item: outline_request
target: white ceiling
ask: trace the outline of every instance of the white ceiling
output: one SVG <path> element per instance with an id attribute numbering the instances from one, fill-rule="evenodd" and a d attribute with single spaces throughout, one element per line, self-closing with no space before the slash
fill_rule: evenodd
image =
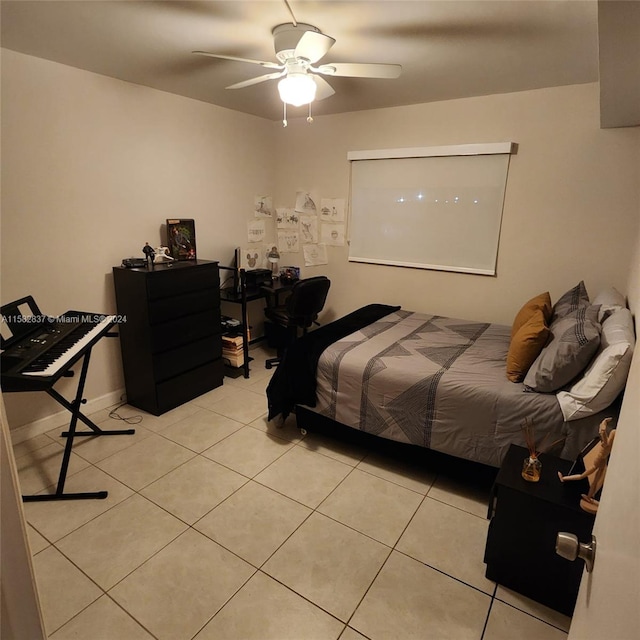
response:
<path id="1" fill-rule="evenodd" d="M 329 78 L 336 94 L 313 105 L 314 115 L 319 115 L 598 81 L 597 2 L 577 0 L 503 0 L 445 0 L 321 1 L 289 0 L 296 21 L 310 23 L 338 41 L 321 62 L 383 62 L 403 65 L 402 77 L 392 80 Z M 275 80 L 236 90 L 227 90 L 226 86 L 271 71 L 257 65 L 196 56 L 193 49 L 276 62 L 271 31 L 275 25 L 293 21 L 284 0 L 234 1 L 55 1 L 3 0 L 1 7 L 2 47 L 270 119 L 283 117 Z M 306 108 L 290 109 L 289 116 L 306 115 Z"/>

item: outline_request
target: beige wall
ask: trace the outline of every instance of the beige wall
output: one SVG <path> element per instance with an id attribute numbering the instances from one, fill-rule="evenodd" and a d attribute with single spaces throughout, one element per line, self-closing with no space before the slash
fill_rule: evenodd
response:
<path id="1" fill-rule="evenodd" d="M 633 252 L 628 275 L 627 289 L 629 300 L 629 305 L 633 312 L 636 320 L 636 329 L 640 328 L 640 229 L 640 224 L 636 235 L 634 252 Z M 640 185 L 640 150 L 639 148 L 636 166 L 637 181 L 636 184 Z M 637 218 L 640 223 L 640 198 L 637 204 Z"/>
<path id="2" fill-rule="evenodd" d="M 333 313 L 341 314 L 371 301 L 399 304 L 408 309 L 509 324 L 526 298 L 548 289 L 554 299 L 583 278 L 592 296 L 603 286 L 613 285 L 625 292 L 633 238 L 637 234 L 640 194 L 636 170 L 640 155 L 640 128 L 600 130 L 598 84 L 581 85 L 353 113 L 319 118 L 310 126 L 302 119 L 289 119 L 289 125 L 277 139 L 277 202 L 291 205 L 295 188 L 316 188 L 327 197 L 347 197 L 349 185 L 348 151 L 355 150 L 508 141 L 519 143 L 518 154 L 512 157 L 509 170 L 496 277 L 492 277 L 352 263 L 347 262 L 347 248 L 329 248 L 330 265 L 309 269 L 307 273 L 325 272 L 333 279 L 329 300 Z"/>
<path id="3" fill-rule="evenodd" d="M 2 50 L 2 157 L 1 302 L 6 303 L 31 293 L 44 313 L 58 314 L 70 309 L 92 312 L 115 312 L 111 268 L 125 257 L 140 254 L 145 241 L 157 247 L 161 241 L 161 224 L 169 217 L 195 218 L 198 256 L 229 263 L 235 246 L 246 237 L 246 221 L 252 213 L 254 194 L 271 191 L 274 177 L 272 154 L 274 125 L 268 121 L 10 51 Z M 123 388 L 118 340 L 103 340 L 94 348 L 85 397 L 93 399 Z M 44 394 L 6 394 L 7 413 L 12 428 L 62 410 Z M 75 382 L 58 387 L 65 393 Z"/>
<path id="4" fill-rule="evenodd" d="M 582 278 L 592 294 L 610 284 L 627 293 L 634 238 L 638 236 L 640 129 L 599 129 L 598 86 L 593 84 L 322 117 L 309 126 L 303 118 L 290 118 L 288 127 L 264 120 L 9 51 L 2 50 L 2 303 L 32 293 L 46 313 L 55 314 L 71 308 L 102 312 L 115 311 L 110 268 L 126 256 L 139 255 L 143 242 L 160 243 L 160 226 L 167 217 L 195 217 L 199 257 L 229 261 L 234 246 L 244 243 L 255 194 L 273 193 L 276 206 L 294 206 L 296 189 L 316 189 L 324 197 L 348 197 L 349 167 L 345 156 L 349 150 L 503 141 L 517 141 L 520 150 L 511 160 L 498 262 L 498 277 L 490 277 L 348 263 L 346 248 L 329 248 L 330 265 L 303 269 L 304 276 L 325 272 L 333 281 L 325 321 L 372 301 L 399 304 L 408 309 L 508 323 L 526 298 L 548 288 L 554 299 Z M 103 340 L 95 349 L 86 396 L 91 399 L 114 395 L 123 386 L 118 341 Z M 13 394 L 5 397 L 11 428 L 48 416 L 59 408 L 43 394 Z M 281 264 L 303 264 L 302 253 L 283 255 Z"/>

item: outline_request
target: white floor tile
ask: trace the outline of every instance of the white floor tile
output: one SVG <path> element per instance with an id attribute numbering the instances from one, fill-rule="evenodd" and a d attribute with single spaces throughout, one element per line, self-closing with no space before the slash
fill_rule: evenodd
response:
<path id="1" fill-rule="evenodd" d="M 309 517 L 263 567 L 263 571 L 343 621 L 347 622 L 388 556 L 391 549 L 331 519 L 316 513 Z"/>
<path id="2" fill-rule="evenodd" d="M 154 434 L 140 442 L 97 463 L 98 467 L 133 489 L 138 490 L 148 485 L 165 475 L 196 455 L 193 451 L 179 445 L 161 436 Z"/>
<path id="3" fill-rule="evenodd" d="M 491 491 L 491 483 L 486 481 L 474 482 L 473 478 L 464 477 L 451 474 L 439 474 L 428 493 L 429 497 L 471 513 L 482 518 L 486 518 Z"/>
<path id="4" fill-rule="evenodd" d="M 235 387 L 251 390 L 257 393 L 265 394 L 268 383 L 274 371 L 267 370 L 264 365 L 264 358 L 259 359 L 255 359 L 250 362 L 250 377 L 245 379 L 243 374 L 234 378 L 225 378 L 225 384 Z M 249 357 L 254 357 L 255 353 L 251 352 Z"/>
<path id="5" fill-rule="evenodd" d="M 317 510 L 322 513 L 375 539 L 389 546 L 394 546 L 423 499 L 422 495 L 390 482 L 356 469 L 321 503 Z M 364 495 L 367 499 L 363 500 Z"/>
<path id="6" fill-rule="evenodd" d="M 296 445 L 254 478 L 256 481 L 267 486 L 312 508 L 317 507 L 329 494 L 354 468 L 317 453 L 312 453 Z"/>
<path id="7" fill-rule="evenodd" d="M 27 528 L 28 540 L 30 549 L 32 556 L 38 553 L 49 546 L 50 546 L 50 542 L 44 538 L 41 534 L 30 525 L 28 523 Z"/>
<path id="8" fill-rule="evenodd" d="M 250 577 L 256 569 L 196 531 L 188 530 L 113 588 L 109 594 L 160 640 L 190 640 Z M 153 585 L 153 596 L 149 598 L 149 585 Z"/>
<path id="9" fill-rule="evenodd" d="M 340 636 L 339 640 L 367 640 L 367 638 L 356 631 L 350 627 L 347 626 L 343 632 Z"/>
<path id="10" fill-rule="evenodd" d="M 249 482 L 193 526 L 197 529 L 226 548 L 257 567 L 262 565 L 311 513 L 310 509 L 270 489 L 254 482 Z"/>
<path id="11" fill-rule="evenodd" d="M 253 477 L 264 469 L 294 446 L 290 441 L 268 434 L 248 426 L 240 429 L 225 439 L 206 450 L 203 455 L 248 477 Z"/>
<path id="12" fill-rule="evenodd" d="M 192 402 L 188 402 L 173 409 L 159 416 L 155 416 L 146 412 L 133 407 L 127 406 L 127 411 L 124 413 L 124 408 L 120 410 L 124 415 L 131 416 L 139 416 L 143 418 L 139 424 L 147 429 L 158 433 L 162 431 L 167 427 L 189 416 L 198 411 L 200 407 L 196 405 Z"/>
<path id="13" fill-rule="evenodd" d="M 86 639 L 97 640 L 154 640 L 152 636 L 108 596 L 104 595 L 97 600 L 58 630 L 57 632 L 50 636 L 49 640 L 82 640 Z"/>
<path id="14" fill-rule="evenodd" d="M 48 493 L 55 493 L 60 474 L 64 451 L 64 443 L 52 442 L 46 446 L 30 451 L 16 460 L 16 464 L 19 478 L 20 491 L 24 495 L 36 494 L 46 489 Z M 87 467 L 89 463 L 76 454 L 72 452 L 70 456 L 67 478 Z"/>
<path id="15" fill-rule="evenodd" d="M 402 461 L 390 456 L 385 456 L 379 453 L 368 453 L 356 468 L 378 477 L 388 480 L 413 491 L 426 495 L 433 483 L 436 476 L 435 471 L 410 461 Z"/>
<path id="16" fill-rule="evenodd" d="M 225 377 L 222 385 L 212 390 L 193 399 L 189 404 L 197 409 L 202 408 L 212 409 L 213 405 L 221 400 L 234 394 L 238 391 L 238 387 L 231 384 L 229 377 Z"/>
<path id="17" fill-rule="evenodd" d="M 240 591 L 213 619 L 196 637 L 195 640 L 219 640 L 223 639 L 252 640 L 336 640 L 345 625 L 314 605 L 261 572 L 257 572 Z"/>
<path id="18" fill-rule="evenodd" d="M 162 431 L 162 436 L 196 452 L 201 452 L 244 427 L 243 423 L 239 422 L 206 409 L 199 409 L 197 412 L 171 425 Z"/>
<path id="19" fill-rule="evenodd" d="M 104 589 L 110 588 L 183 532 L 188 526 L 141 496 L 134 495 L 57 542 L 56 546 L 91 578 Z"/>
<path id="20" fill-rule="evenodd" d="M 39 596 L 46 630 L 47 634 L 51 634 L 92 602 L 102 596 L 102 591 L 61 553 L 55 547 L 51 546 L 34 556 L 33 561 Z"/>
<path id="21" fill-rule="evenodd" d="M 247 478 L 237 473 L 201 456 L 197 456 L 191 459 L 173 471 L 141 490 L 141 494 L 186 523 L 191 524 L 195 522 L 247 482 Z"/>
<path id="22" fill-rule="evenodd" d="M 495 583 L 485 578 L 486 566 L 483 561 L 488 527 L 488 521 L 469 513 L 427 497 L 423 502 L 396 546 L 398 550 L 453 577 L 492 595 L 495 589 Z"/>
<path id="23" fill-rule="evenodd" d="M 242 423 L 247 424 L 252 421 L 267 413 L 268 410 L 266 396 L 262 393 L 257 393 L 252 391 L 234 387 L 229 393 L 219 400 L 207 404 L 208 409 Z"/>
<path id="24" fill-rule="evenodd" d="M 73 451 L 84 459 L 94 464 L 118 452 L 126 449 L 150 436 L 153 432 L 140 424 L 130 425 L 120 422 L 113 424 L 105 425 L 102 422 L 99 426 L 106 430 L 127 429 L 131 428 L 135 430 L 134 434 L 91 436 L 86 437 L 84 436 L 74 438 Z"/>
<path id="25" fill-rule="evenodd" d="M 263 431 L 276 437 L 288 440 L 296 443 L 302 441 L 305 437 L 297 427 L 295 415 L 289 415 L 286 420 L 282 421 L 281 416 L 279 416 L 273 420 L 267 421 L 267 413 L 259 418 L 251 422 L 250 426 Z"/>
<path id="26" fill-rule="evenodd" d="M 571 622 L 571 618 L 563 614 L 530 599 L 518 593 L 499 585 L 496 592 L 496 599 L 511 605 L 516 608 L 542 620 L 568 633 Z"/>
<path id="27" fill-rule="evenodd" d="M 16 460 L 25 455 L 36 450 L 49 445 L 57 439 L 57 437 L 52 438 L 47 434 L 42 434 L 15 444 L 13 447 L 14 456 Z M 61 429 L 57 430 L 61 432 Z"/>
<path id="28" fill-rule="evenodd" d="M 492 605 L 483 640 L 512 640 L 516 638 L 520 640 L 566 640 L 568 634 L 552 626 L 500 601 L 495 600 Z"/>
<path id="29" fill-rule="evenodd" d="M 266 394 L 266 390 L 271 378 L 272 372 L 268 372 L 264 375 L 260 373 L 256 374 L 252 373 L 250 379 L 251 383 L 246 388 L 257 393 Z"/>
<path id="30" fill-rule="evenodd" d="M 394 551 L 388 559 L 350 621 L 349 625 L 372 640 L 392 640 L 399 637 L 405 640 L 423 640 L 428 637 L 440 640 L 476 640 L 480 639 L 491 601 L 490 597 L 404 555 Z"/>
<path id="31" fill-rule="evenodd" d="M 132 490 L 94 466 L 90 466 L 69 477 L 65 483 L 65 492 L 90 492 L 107 490 L 109 495 L 104 499 L 87 499 L 33 502 L 28 502 L 24 504 L 27 521 L 44 536 L 50 541 L 54 542 L 110 509 L 133 494 Z"/>

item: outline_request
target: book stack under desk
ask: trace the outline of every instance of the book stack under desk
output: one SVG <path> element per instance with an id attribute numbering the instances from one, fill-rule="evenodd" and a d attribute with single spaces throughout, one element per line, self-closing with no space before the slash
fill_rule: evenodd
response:
<path id="1" fill-rule="evenodd" d="M 244 363 L 243 346 L 243 336 L 240 334 L 222 335 L 222 356 L 226 363 L 233 367 L 242 367 Z"/>

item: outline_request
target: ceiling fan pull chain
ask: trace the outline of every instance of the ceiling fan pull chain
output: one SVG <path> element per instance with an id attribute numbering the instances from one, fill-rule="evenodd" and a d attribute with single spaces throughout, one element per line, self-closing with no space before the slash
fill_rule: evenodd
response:
<path id="1" fill-rule="evenodd" d="M 308 106 L 309 106 L 309 114 L 307 118 L 307 122 L 310 124 L 313 123 L 313 118 L 311 112 L 311 101 Z"/>
<path id="2" fill-rule="evenodd" d="M 287 127 L 287 118 L 286 114 L 287 108 L 287 103 L 285 102 L 283 102 L 283 107 L 284 111 L 283 116 L 283 127 Z"/>

